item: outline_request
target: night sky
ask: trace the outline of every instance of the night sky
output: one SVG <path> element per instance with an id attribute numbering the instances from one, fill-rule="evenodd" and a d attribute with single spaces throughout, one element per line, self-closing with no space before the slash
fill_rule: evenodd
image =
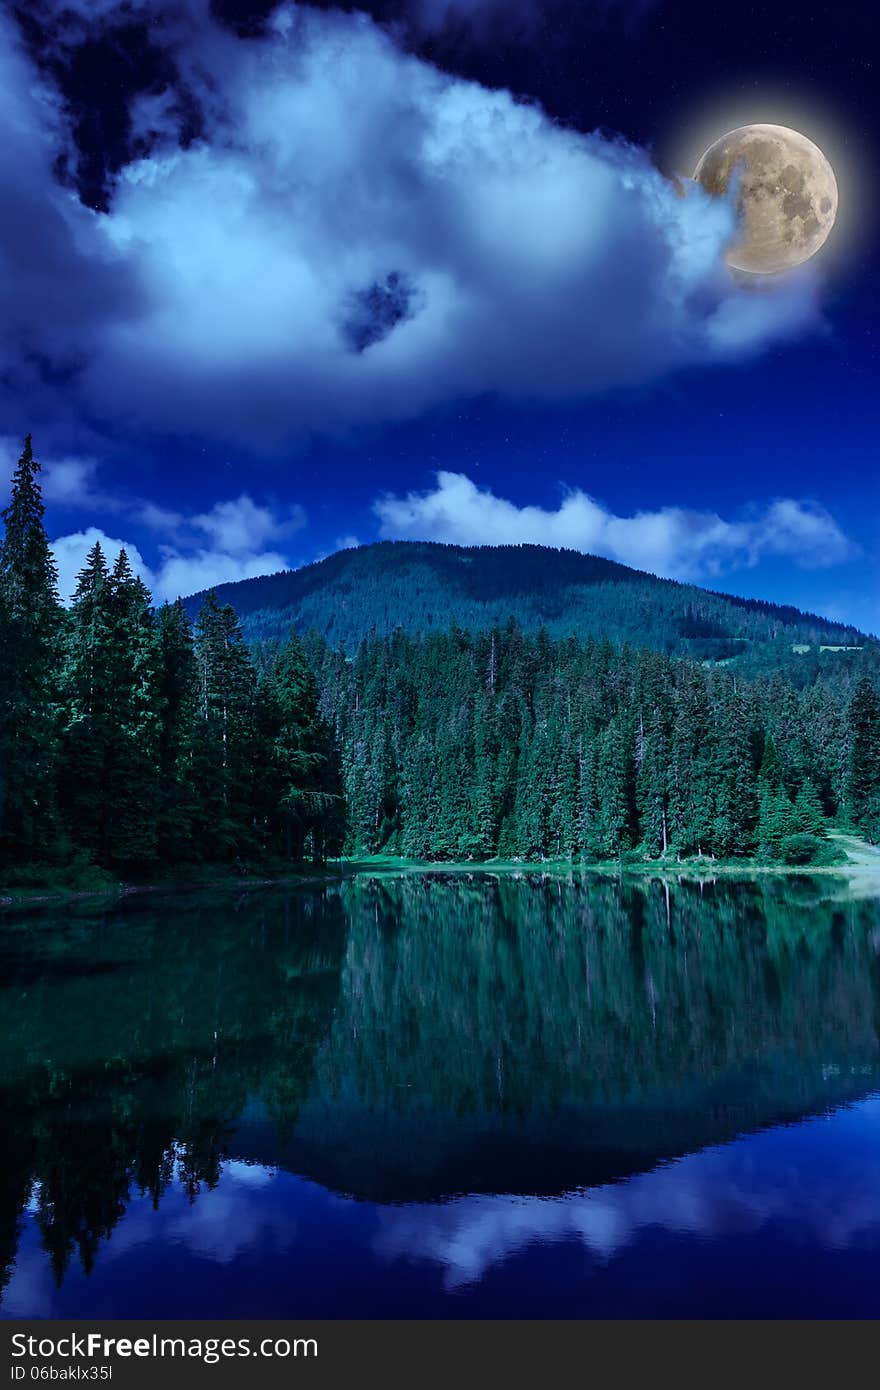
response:
<path id="1" fill-rule="evenodd" d="M 28 428 L 43 462 L 49 524 L 66 589 L 93 538 L 126 543 L 159 598 L 312 560 L 341 546 L 389 537 L 566 545 L 733 592 L 769 597 L 880 629 L 877 343 L 878 265 L 874 190 L 880 141 L 874 16 L 867 4 L 777 0 L 724 8 L 681 0 L 417 0 L 332 7 L 198 0 L 35 0 L 0 6 L 0 243 L 5 289 L 0 331 L 0 441 L 12 461 Z M 833 161 L 842 211 L 828 244 L 807 266 L 759 289 L 733 281 L 723 257 L 736 226 L 730 206 L 673 183 L 724 130 L 753 120 L 788 124 L 814 139 Z"/>

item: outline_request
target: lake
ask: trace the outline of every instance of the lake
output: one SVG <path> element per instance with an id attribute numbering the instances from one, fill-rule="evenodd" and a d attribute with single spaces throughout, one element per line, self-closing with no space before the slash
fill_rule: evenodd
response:
<path id="1" fill-rule="evenodd" d="M 5 1317 L 519 1317 L 880 1316 L 880 901 L 833 876 L 694 883 L 527 874 L 363 873 L 342 881 L 288 889 L 139 896 L 0 916 L 2 999 L 0 1257 Z"/>

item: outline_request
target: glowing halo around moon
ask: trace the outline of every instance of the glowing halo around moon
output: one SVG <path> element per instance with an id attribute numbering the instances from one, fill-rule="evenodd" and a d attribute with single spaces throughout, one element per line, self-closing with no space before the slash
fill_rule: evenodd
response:
<path id="1" fill-rule="evenodd" d="M 722 197 L 733 191 L 740 231 L 727 253 L 727 262 L 733 269 L 759 275 L 789 270 L 809 260 L 824 245 L 838 213 L 838 186 L 830 163 L 820 148 L 805 136 L 783 125 L 753 124 L 734 128 L 714 142 L 700 158 L 693 177 L 710 195 Z"/>

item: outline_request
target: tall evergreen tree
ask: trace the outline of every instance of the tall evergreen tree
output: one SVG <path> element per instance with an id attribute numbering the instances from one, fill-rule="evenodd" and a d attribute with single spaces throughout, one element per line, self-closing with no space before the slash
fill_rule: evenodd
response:
<path id="1" fill-rule="evenodd" d="M 639 814 L 641 840 L 649 856 L 668 854 L 669 848 L 669 737 L 660 708 L 654 708 L 647 721 L 640 713 L 637 743 L 637 802 Z"/>
<path id="2" fill-rule="evenodd" d="M 858 682 L 847 710 L 849 741 L 848 773 L 846 784 L 846 808 L 853 823 L 871 842 L 880 843 L 880 696 L 869 679 L 865 677 Z"/>
<path id="3" fill-rule="evenodd" d="M 193 816 L 193 839 L 203 859 L 232 860 L 252 851 L 255 845 L 254 782 L 259 773 L 254 761 L 257 743 L 256 712 L 256 675 L 243 641 L 240 626 L 232 607 L 220 605 L 213 591 L 207 597 L 196 623 L 195 652 L 198 684 L 193 769 L 197 798 Z"/>
<path id="4" fill-rule="evenodd" d="M 100 862 L 108 862 L 110 845 L 110 819 L 105 787 L 112 747 L 116 739 L 114 673 L 117 656 L 113 631 L 114 619 L 108 567 L 100 543 L 95 542 L 79 575 L 69 614 L 61 674 L 63 705 L 60 798 L 64 819 L 77 844 Z"/>
<path id="5" fill-rule="evenodd" d="M 57 590 L 57 572 L 43 522 L 44 510 L 38 476 L 40 469 L 28 434 L 13 477 L 11 499 L 3 514 L 5 533 L 0 546 L 0 631 L 4 655 L 0 668 L 0 858 L 10 860 L 51 859 L 58 850 L 55 799 L 58 719 L 57 676 L 62 617 Z"/>
<path id="6" fill-rule="evenodd" d="M 194 650 L 192 626 L 182 602 L 179 598 L 173 605 L 164 604 L 157 614 L 159 656 L 158 697 L 160 719 L 158 761 L 159 777 L 157 821 L 158 856 L 164 861 L 171 862 L 182 854 L 190 844 L 198 792 L 194 782 L 193 760 L 198 693 L 198 674 Z"/>
<path id="7" fill-rule="evenodd" d="M 794 805 L 794 810 L 798 833 L 807 834 L 823 839 L 827 833 L 826 821 L 821 798 L 815 782 L 809 777 L 804 779 L 798 792 Z"/>
<path id="8" fill-rule="evenodd" d="M 160 685 L 160 655 L 156 622 L 149 591 L 133 572 L 125 549 L 121 550 L 110 577 L 111 736 L 107 752 L 104 793 L 106 807 L 108 864 L 122 868 L 150 862 L 156 857 L 160 785 L 159 752 L 161 728 Z"/>
<path id="9" fill-rule="evenodd" d="M 320 713 L 318 688 L 298 637 L 293 632 L 272 662 L 262 682 L 263 730 L 267 758 L 264 771 L 266 793 L 265 821 L 270 843 L 287 858 L 302 861 L 308 852 L 318 862 L 341 850 L 344 826 L 342 789 L 338 759 L 329 728 Z"/>

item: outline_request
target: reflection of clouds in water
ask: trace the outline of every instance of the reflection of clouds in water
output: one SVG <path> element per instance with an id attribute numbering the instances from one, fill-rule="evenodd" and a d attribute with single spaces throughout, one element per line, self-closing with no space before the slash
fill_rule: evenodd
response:
<path id="1" fill-rule="evenodd" d="M 226 1162 L 216 1189 L 203 1188 L 193 1203 L 178 1182 L 164 1195 L 156 1211 L 149 1196 L 134 1196 L 126 1213 L 98 1254 L 98 1269 L 138 1271 L 139 1248 L 174 1263 L 175 1250 L 197 1261 L 227 1268 L 229 1281 L 241 1277 L 231 1269 L 237 1259 L 246 1258 L 259 1280 L 259 1269 L 276 1267 L 282 1286 L 295 1251 L 300 1269 L 320 1256 L 331 1230 L 340 1243 L 337 1256 L 356 1287 L 372 1282 L 399 1283 L 398 1260 L 427 1262 L 440 1270 L 448 1293 L 476 1283 L 507 1258 L 534 1246 L 576 1240 L 597 1264 L 610 1262 L 652 1228 L 685 1240 L 719 1241 L 773 1227 L 784 1228 L 786 1239 L 804 1247 L 845 1248 L 869 1236 L 880 1242 L 880 1095 L 831 1115 L 768 1131 L 684 1157 L 626 1181 L 552 1199 L 509 1195 L 463 1197 L 446 1203 L 380 1207 L 355 1202 L 287 1172 L 237 1160 Z M 35 1217 L 36 1190 L 32 1195 L 15 1270 L 2 1303 L 5 1316 L 22 1318 L 65 1316 Z M 329 1279 L 328 1299 L 341 1270 L 338 1263 L 309 1277 Z M 84 1278 L 75 1258 L 63 1285 Z"/>
<path id="2" fill-rule="evenodd" d="M 289 1205 L 276 1203 L 267 1191 L 276 1175 L 275 1169 L 234 1160 L 224 1163 L 220 1184 L 212 1189 L 203 1187 L 194 1202 L 190 1203 L 179 1193 L 180 1200 L 168 1202 L 164 1199 L 157 1212 L 148 1204 L 140 1204 L 115 1233 L 106 1253 L 106 1259 L 118 1258 L 133 1246 L 145 1242 L 166 1242 L 183 1246 L 194 1254 L 210 1259 L 213 1263 L 226 1264 L 253 1247 L 272 1250 L 287 1248 L 295 1238 L 297 1225 L 295 1212 Z"/>
<path id="3" fill-rule="evenodd" d="M 44 1252 L 34 1244 L 21 1242 L 14 1272 L 7 1289 L 3 1295 L 2 1310 L 5 1317 L 17 1319 L 46 1318 L 53 1316 L 55 1298 L 55 1282 L 49 1262 Z"/>
<path id="4" fill-rule="evenodd" d="M 463 1197 L 439 1206 L 426 1205 L 381 1209 L 374 1249 L 382 1259 L 424 1259 L 443 1266 L 446 1289 L 455 1289 L 480 1280 L 491 1268 L 533 1243 L 544 1244 L 575 1239 L 599 1260 L 611 1260 L 652 1226 L 677 1236 L 711 1239 L 756 1231 L 770 1222 L 794 1226 L 799 1241 L 839 1249 L 850 1245 L 866 1230 L 880 1226 L 880 1098 L 874 1097 L 852 1109 L 787 1128 L 770 1131 L 683 1158 L 626 1181 L 555 1199 L 508 1196 Z"/>
<path id="5" fill-rule="evenodd" d="M 98 1257 L 102 1267 L 123 1259 L 138 1247 L 161 1244 L 183 1247 L 192 1254 L 225 1266 L 251 1249 L 283 1251 L 295 1243 L 298 1222 L 294 1205 L 274 1200 L 272 1186 L 277 1170 L 232 1159 L 224 1165 L 220 1182 L 214 1190 L 203 1187 L 193 1203 L 178 1184 L 164 1194 L 157 1210 L 148 1196 L 134 1196 L 123 1219 L 114 1230 L 110 1240 L 102 1243 Z M 33 1221 L 20 1246 L 15 1269 L 3 1299 L 3 1312 L 10 1317 L 46 1317 L 55 1315 L 56 1291 L 50 1263 L 40 1245 Z M 32 1217 L 36 1211 L 37 1191 L 32 1194 L 27 1210 Z M 283 1174 L 285 1182 L 297 1181 Z"/>

